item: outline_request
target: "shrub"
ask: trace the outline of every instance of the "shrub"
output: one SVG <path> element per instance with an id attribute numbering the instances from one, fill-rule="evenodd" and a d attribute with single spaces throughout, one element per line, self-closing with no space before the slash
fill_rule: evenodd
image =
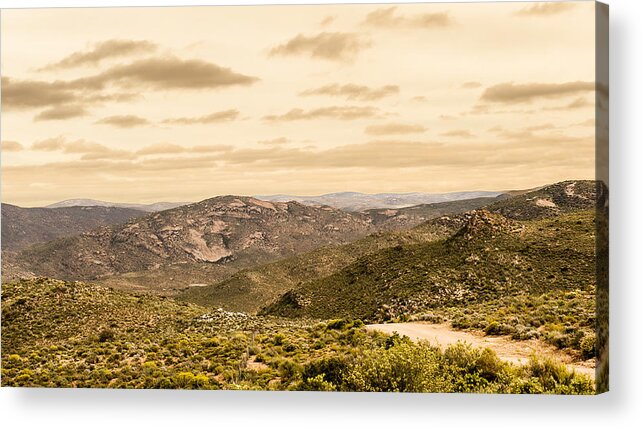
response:
<path id="1" fill-rule="evenodd" d="M 176 388 L 189 389 L 193 387 L 196 381 L 194 373 L 189 372 L 181 372 L 174 376 L 174 384 Z"/>
<path id="2" fill-rule="evenodd" d="M 591 358 L 595 356 L 596 344 L 596 337 L 595 333 L 591 332 L 587 334 L 580 340 L 579 347 L 582 354 L 583 358 L 587 359 Z"/>
<path id="3" fill-rule="evenodd" d="M 323 380 L 337 386 L 342 384 L 344 376 L 346 373 L 348 366 L 346 358 L 333 356 L 310 362 L 304 366 L 302 376 L 304 381 L 313 378 L 321 376 Z"/>
<path id="4" fill-rule="evenodd" d="M 285 360 L 280 363 L 279 368 L 279 374 L 283 379 L 287 381 L 291 381 L 297 379 L 300 375 L 302 371 L 302 367 L 298 364 L 290 360 Z"/>
<path id="5" fill-rule="evenodd" d="M 298 385 L 297 390 L 308 391 L 335 391 L 337 390 L 336 386 L 332 383 L 325 380 L 323 374 L 320 374 L 313 377 L 308 378 L 303 381 Z"/>
<path id="6" fill-rule="evenodd" d="M 338 330 L 342 330 L 347 327 L 348 322 L 344 319 L 334 319 L 336 320 L 332 320 L 327 323 L 327 328 L 329 329 Z"/>
<path id="7" fill-rule="evenodd" d="M 285 341 L 286 337 L 285 335 L 281 333 L 278 333 L 274 335 L 273 340 L 274 345 L 279 346 L 283 345 L 284 341 Z"/>
<path id="8" fill-rule="evenodd" d="M 109 329 L 104 329 L 99 333 L 98 340 L 100 343 L 105 342 L 113 340 L 115 336 L 113 330 Z"/>
<path id="9" fill-rule="evenodd" d="M 358 356 L 353 364 L 349 367 L 345 382 L 346 389 L 354 391 L 418 392 L 448 392 L 452 385 L 440 368 L 439 361 L 439 350 L 424 344 L 418 345 L 407 342 L 401 342 L 387 349 L 381 348 L 364 352 Z"/>

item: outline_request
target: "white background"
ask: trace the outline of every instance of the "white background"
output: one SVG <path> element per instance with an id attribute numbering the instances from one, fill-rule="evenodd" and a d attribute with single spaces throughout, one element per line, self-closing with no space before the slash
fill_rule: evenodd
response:
<path id="1" fill-rule="evenodd" d="M 611 392 L 595 397 L 485 396 L 436 394 L 288 393 L 197 391 L 155 391 L 0 389 L 0 420 L 3 426 L 67 426 L 116 427 L 124 426 L 183 427 L 216 426 L 361 426 L 474 427 L 641 426 L 642 422 L 642 328 L 641 233 L 641 150 L 642 94 L 640 77 L 642 73 L 642 2 L 635 0 L 610 0 L 610 113 L 610 137 L 611 289 Z M 161 0 L 135 1 L 120 0 L 114 1 L 0 1 L 0 7 L 158 5 L 235 4 L 261 4 L 269 1 L 165 1 Z M 302 3 L 282 0 L 277 3 Z"/>

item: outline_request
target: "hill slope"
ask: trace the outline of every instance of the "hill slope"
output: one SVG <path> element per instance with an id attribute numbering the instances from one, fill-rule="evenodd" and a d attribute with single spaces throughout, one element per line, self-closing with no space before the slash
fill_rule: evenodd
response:
<path id="1" fill-rule="evenodd" d="M 466 225 L 452 237 L 441 241 L 395 247 L 362 257 L 334 274 L 307 283 L 287 293 L 276 303 L 265 309 L 264 313 L 296 317 L 307 316 L 316 318 L 357 317 L 366 320 L 383 320 L 404 314 L 409 315 L 436 308 L 471 305 L 519 294 L 538 295 L 554 290 L 584 290 L 594 287 L 595 268 L 594 243 L 594 216 L 591 211 L 564 215 L 554 219 L 520 223 L 486 211 L 476 211 L 469 214 Z"/>
<path id="2" fill-rule="evenodd" d="M 76 235 L 99 227 L 124 223 L 133 218 L 145 215 L 142 211 L 129 208 L 107 207 L 94 206 L 90 207 L 46 208 L 24 208 L 9 204 L 3 203 L 1 207 L 2 215 L 2 250 L 15 251 L 37 243 L 41 243 L 59 238 Z"/>
<path id="3" fill-rule="evenodd" d="M 265 262 L 313 250 L 318 247 L 349 242 L 373 232 L 374 227 L 366 216 L 344 212 L 330 207 L 310 207 L 295 202 L 285 203 L 271 203 L 247 197 L 224 196 L 148 215 L 123 225 L 101 228 L 74 237 L 53 241 L 24 250 L 16 258 L 20 265 L 37 275 L 66 279 L 94 279 L 133 272 L 150 271 L 167 272 L 177 266 L 179 276 L 161 276 L 156 286 L 160 287 L 182 281 L 187 285 L 193 281 L 191 271 L 205 267 L 205 271 L 215 279 L 218 273 Z"/>
<path id="4" fill-rule="evenodd" d="M 482 198 L 451 202 L 423 205 L 395 210 L 370 210 L 363 213 L 373 218 L 373 223 L 381 230 L 410 227 L 421 218 L 441 215 L 448 213 L 449 215 L 427 221 L 415 228 L 385 233 L 377 233 L 347 245 L 321 248 L 313 252 L 273 263 L 243 270 L 220 282 L 188 290 L 181 295 L 181 299 L 206 305 L 220 306 L 236 310 L 255 312 L 261 307 L 273 303 L 279 294 L 299 287 L 308 282 L 330 276 L 351 264 L 361 257 L 400 245 L 407 246 L 427 243 L 448 238 L 460 229 L 467 221 L 467 216 L 456 213 L 488 204 L 488 209 L 498 211 L 511 202 L 501 195 L 497 198 Z M 573 211 L 576 205 L 566 205 L 564 200 L 559 201 L 559 207 L 554 210 L 550 208 L 542 210 L 534 203 L 542 190 L 546 194 L 555 194 L 555 189 L 563 189 L 572 182 L 555 184 L 528 194 L 523 198 L 511 205 L 512 209 L 506 213 L 528 213 L 545 216 L 559 214 L 560 210 Z M 590 198 L 592 189 L 590 182 L 581 184 L 577 190 L 584 189 L 584 193 L 579 193 L 580 198 Z M 569 198 L 570 202 L 575 204 L 574 198 Z M 353 301 L 347 305 L 357 304 Z"/>
<path id="5" fill-rule="evenodd" d="M 458 218 L 451 219 L 446 217 L 429 221 L 413 229 L 382 233 L 378 232 L 349 244 L 319 248 L 311 252 L 282 260 L 243 270 L 220 282 L 206 286 L 190 288 L 177 298 L 203 305 L 253 313 L 277 299 L 283 293 L 307 281 L 330 275 L 353 262 L 359 257 L 395 246 L 423 243 L 446 238 L 463 225 Z"/>
<path id="6" fill-rule="evenodd" d="M 483 197 L 452 201 L 418 205 L 396 209 L 370 209 L 362 212 L 370 217 L 379 230 L 395 230 L 406 229 L 415 226 L 428 220 L 442 216 L 459 214 L 468 211 L 480 208 L 505 199 L 510 196 L 504 194 L 494 197 Z"/>
<path id="7" fill-rule="evenodd" d="M 487 207 L 490 211 L 499 213 L 509 218 L 520 220 L 529 220 L 548 217 L 553 217 L 560 214 L 581 210 L 595 209 L 597 197 L 602 191 L 597 187 L 601 184 L 588 180 L 573 180 L 558 183 L 523 193 L 495 203 Z"/>
<path id="8" fill-rule="evenodd" d="M 554 393 L 593 393 L 591 378 L 571 373 L 559 363 L 534 359 L 526 366 L 512 366 L 499 360 L 494 352 L 457 345 L 445 350 L 376 332 L 367 332 L 360 321 L 319 323 L 250 316 L 222 311 L 207 312 L 204 308 L 154 296 L 124 293 L 89 284 L 38 278 L 4 284 L 2 296 L 2 386 L 44 387 L 221 389 L 453 392 Z M 387 369 L 373 374 L 372 367 L 382 367 L 385 360 Z"/>

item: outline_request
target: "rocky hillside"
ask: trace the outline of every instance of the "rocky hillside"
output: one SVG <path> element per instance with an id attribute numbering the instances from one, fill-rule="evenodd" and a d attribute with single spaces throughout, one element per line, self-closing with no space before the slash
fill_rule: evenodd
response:
<path id="1" fill-rule="evenodd" d="M 222 281 L 199 287 L 190 287 L 177 298 L 207 306 L 222 307 L 231 310 L 255 313 L 262 307 L 274 302 L 280 295 L 308 281 L 325 277 L 349 265 L 360 257 L 394 246 L 424 243 L 446 238 L 462 227 L 463 220 L 456 216 L 438 218 L 411 229 L 388 232 L 378 232 L 348 244 L 325 247 L 290 258 L 242 270 Z"/>
<path id="2" fill-rule="evenodd" d="M 37 275 L 66 279 L 94 279 L 133 272 L 161 270 L 167 271 L 173 266 L 188 268 L 203 266 L 228 269 L 263 263 L 309 251 L 323 246 L 347 243 L 373 232 L 375 228 L 367 216 L 348 213 L 329 207 L 316 208 L 294 202 L 284 203 L 271 203 L 248 197 L 224 196 L 145 216 L 122 225 L 97 229 L 74 237 L 53 241 L 23 250 L 16 258 L 21 266 Z M 189 283 L 191 275 L 186 271 L 181 280 Z M 166 276 L 164 282 L 174 282 L 174 276 Z"/>
<path id="3" fill-rule="evenodd" d="M 380 208 L 367 210 L 363 212 L 370 217 L 379 230 L 393 230 L 406 229 L 415 226 L 428 220 L 442 216 L 458 214 L 490 205 L 491 204 L 509 198 L 505 193 L 495 197 L 483 197 L 453 201 L 417 205 L 409 207 L 394 209 L 389 208 L 385 209 Z"/>
<path id="4" fill-rule="evenodd" d="M 576 206 L 585 207 L 591 204 L 578 205 L 573 198 L 569 198 L 570 204 L 558 199 L 559 205 L 557 210 L 536 211 L 531 208 L 542 194 L 555 194 L 555 189 L 564 188 L 571 183 L 561 183 L 526 193 L 517 203 L 506 205 L 512 201 L 503 196 L 495 198 L 483 198 L 418 206 L 393 210 L 389 209 L 370 210 L 365 212 L 380 231 L 363 239 L 341 246 L 324 247 L 307 254 L 243 270 L 220 282 L 212 282 L 208 285 L 190 289 L 182 294 L 179 298 L 205 305 L 220 306 L 234 310 L 255 312 L 262 306 L 270 306 L 282 293 L 299 288 L 313 281 L 333 275 L 361 258 L 396 247 L 407 247 L 429 243 L 451 237 L 457 233 L 463 240 L 470 236 L 481 236 L 484 229 L 494 230 L 497 221 L 512 224 L 508 218 L 488 212 L 487 216 L 475 216 L 462 212 L 487 205 L 489 210 L 498 211 L 507 206 L 512 207 L 506 213 L 520 218 L 524 212 L 534 217 L 546 217 L 576 210 Z M 444 214 L 411 228 L 421 218 L 434 216 Z M 580 182 L 582 188 L 591 189 L 584 182 Z M 349 299 L 347 305 L 360 306 Z M 591 194 L 580 193 L 579 197 L 587 197 Z M 393 251 L 390 256 L 398 254 Z"/>
<path id="5" fill-rule="evenodd" d="M 56 239 L 76 235 L 103 226 L 125 223 L 131 219 L 145 215 L 145 213 L 139 210 L 128 208 L 94 206 L 90 207 L 46 208 L 24 208 L 9 204 L 3 203 L 1 207 L 2 217 L 1 235 L 2 241 L 2 250 L 14 251 L 19 250 L 31 245 Z"/>
<path id="6" fill-rule="evenodd" d="M 464 215 L 465 225 L 449 239 L 424 243 L 394 246 L 359 258 L 349 265 L 326 277 L 313 279 L 286 293 L 274 304 L 265 309 L 263 313 L 297 317 L 307 316 L 315 318 L 356 317 L 366 320 L 378 321 L 451 307 L 469 307 L 476 304 L 504 299 L 519 295 L 537 296 L 552 291 L 594 290 L 595 277 L 594 250 L 595 240 L 593 211 L 580 211 L 550 219 L 519 222 L 482 209 Z"/>
<path id="7" fill-rule="evenodd" d="M 595 181 L 583 180 L 575 180 L 573 181 L 566 181 L 547 186 L 503 200 L 489 206 L 489 210 L 513 219 L 526 220 L 556 216 L 561 214 L 579 210 L 595 209 L 598 193 L 598 185 Z"/>

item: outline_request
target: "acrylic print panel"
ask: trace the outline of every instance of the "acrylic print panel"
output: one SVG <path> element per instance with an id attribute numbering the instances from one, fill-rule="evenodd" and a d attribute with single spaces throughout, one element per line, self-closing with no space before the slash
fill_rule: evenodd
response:
<path id="1" fill-rule="evenodd" d="M 2 10 L 2 387 L 135 388 L 592 394 L 608 390 L 608 8 L 593 2 L 521 3 L 366 5 L 34 9 Z"/>

